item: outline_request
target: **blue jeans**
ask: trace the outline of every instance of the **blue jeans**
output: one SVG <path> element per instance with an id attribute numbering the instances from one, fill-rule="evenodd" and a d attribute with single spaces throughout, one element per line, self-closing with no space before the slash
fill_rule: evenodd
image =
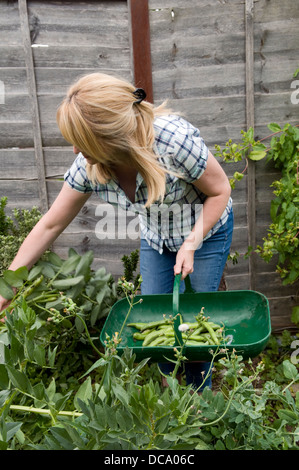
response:
<path id="1" fill-rule="evenodd" d="M 192 288 L 197 292 L 206 292 L 218 290 L 221 279 L 230 249 L 232 238 L 234 218 L 232 210 L 227 221 L 215 234 L 203 242 L 202 246 L 194 252 L 194 271 L 189 275 Z M 173 289 L 174 279 L 174 266 L 176 263 L 176 252 L 170 252 L 165 246 L 162 254 L 150 247 L 145 239 L 141 239 L 140 258 L 140 271 L 143 281 L 141 285 L 141 295 L 171 293 Z M 202 371 L 206 374 L 211 364 L 203 362 L 185 363 L 186 380 L 187 384 L 191 384 L 196 388 L 200 389 L 202 382 Z M 159 364 L 162 373 L 169 374 L 173 369 L 173 363 Z M 211 372 L 209 378 L 205 381 L 204 386 L 211 386 Z M 184 282 L 181 282 L 180 291 L 184 292 Z"/>

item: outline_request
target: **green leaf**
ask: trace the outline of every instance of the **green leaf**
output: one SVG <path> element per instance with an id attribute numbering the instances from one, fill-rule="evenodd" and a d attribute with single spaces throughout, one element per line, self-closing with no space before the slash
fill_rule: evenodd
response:
<path id="1" fill-rule="evenodd" d="M 45 388 L 43 383 L 41 382 L 34 385 L 33 390 L 33 396 L 34 396 L 36 400 L 40 401 L 44 399 L 45 395 Z"/>
<path id="2" fill-rule="evenodd" d="M 286 279 L 286 280 L 283 281 L 283 285 L 290 284 L 291 284 L 296 281 L 299 275 L 298 269 L 290 269 L 289 274 Z"/>
<path id="3" fill-rule="evenodd" d="M 175 435 L 177 434 L 171 433 L 167 433 L 164 435 L 164 439 L 171 442 L 174 442 L 179 439 L 179 436 Z"/>
<path id="4" fill-rule="evenodd" d="M 268 126 L 269 130 L 273 132 L 273 133 L 282 131 L 281 127 L 276 123 L 270 123 Z"/>
<path id="5" fill-rule="evenodd" d="M 295 365 L 290 362 L 289 360 L 285 360 L 284 362 L 283 360 L 283 372 L 286 378 L 291 380 L 295 380 L 299 379 L 299 374 Z"/>
<path id="6" fill-rule="evenodd" d="M 26 336 L 25 339 L 24 349 L 25 355 L 28 360 L 32 362 L 34 361 L 34 342 L 32 341 Z"/>
<path id="7" fill-rule="evenodd" d="M 237 171 L 236 171 L 233 176 L 235 180 L 236 179 L 238 181 L 242 180 L 244 176 L 245 175 L 241 173 Z"/>
<path id="8" fill-rule="evenodd" d="M 45 351 L 44 347 L 40 345 L 36 345 L 34 349 L 34 359 L 36 362 L 40 367 L 44 367 L 46 364 L 45 355 Z"/>
<path id="9" fill-rule="evenodd" d="M 7 389 L 9 386 L 9 380 L 7 372 L 4 364 L 0 364 L 0 388 L 3 390 Z"/>
<path id="10" fill-rule="evenodd" d="M 294 218 L 298 209 L 297 208 L 294 203 L 290 203 L 287 208 L 286 213 L 285 215 L 286 219 L 291 220 Z"/>
<path id="11" fill-rule="evenodd" d="M 1 417 L 2 416 L 4 415 L 3 411 L 3 405 L 4 407 L 6 403 L 8 403 L 11 393 L 11 391 L 9 390 L 3 390 L 1 391 L 0 392 L 0 408 L 2 413 Z M 0 437 L 1 435 L 1 420 L 0 422 Z"/>
<path id="12" fill-rule="evenodd" d="M 90 320 L 91 326 L 94 326 L 97 320 L 100 313 L 101 307 L 100 305 L 96 305 L 96 306 L 92 308 L 92 311 L 90 316 Z"/>
<path id="13" fill-rule="evenodd" d="M 197 443 L 196 448 L 195 446 L 195 450 L 210 450 L 211 448 L 208 444 L 203 441 L 203 440 L 200 439 L 196 441 Z"/>
<path id="14" fill-rule="evenodd" d="M 57 280 L 53 281 L 52 286 L 55 288 L 60 289 L 62 290 L 67 289 L 78 284 L 83 281 L 84 281 L 84 276 L 80 275 L 75 277 Z"/>
<path id="15" fill-rule="evenodd" d="M 78 399 L 79 399 L 83 402 L 88 402 L 92 397 L 92 388 L 91 379 L 89 376 L 81 385 L 78 390 L 74 398 L 74 404 L 76 408 L 80 411 L 81 409 Z"/>
<path id="16" fill-rule="evenodd" d="M 117 384 L 112 386 L 113 391 L 117 399 L 126 407 L 128 406 L 129 401 L 129 397 L 127 393 L 124 389 L 124 388 Z"/>
<path id="17" fill-rule="evenodd" d="M 253 147 L 253 150 L 262 151 L 266 151 L 267 149 L 266 145 L 265 145 L 261 143 L 255 143 Z"/>
<path id="18" fill-rule="evenodd" d="M 217 441 L 215 447 L 216 450 L 226 450 L 225 446 L 222 441 L 218 440 Z"/>
<path id="19" fill-rule="evenodd" d="M 32 388 L 29 380 L 26 375 L 22 372 L 19 371 L 8 365 L 6 365 L 6 370 L 7 368 L 8 375 L 14 387 L 18 389 L 24 393 L 32 393 Z"/>
<path id="20" fill-rule="evenodd" d="M 238 424 L 244 421 L 245 417 L 243 414 L 238 414 L 235 419 L 235 423 Z"/>
<path id="21" fill-rule="evenodd" d="M 64 261 L 55 253 L 53 252 L 51 252 L 47 254 L 47 257 L 50 263 L 58 267 L 61 267 Z"/>
<path id="22" fill-rule="evenodd" d="M 69 274 L 75 270 L 80 260 L 81 256 L 77 254 L 70 257 L 65 261 L 64 262 L 60 269 L 60 271 L 61 273 L 66 275 Z"/>
<path id="23" fill-rule="evenodd" d="M 4 271 L 3 276 L 4 280 L 11 286 L 16 287 L 21 287 L 28 277 L 28 271 L 27 267 L 21 267 L 14 271 L 10 270 L 8 270 Z"/>
<path id="24" fill-rule="evenodd" d="M 278 416 L 282 419 L 286 421 L 287 423 L 295 425 L 298 423 L 298 414 L 293 411 L 285 409 L 280 409 L 282 410 L 278 410 Z"/>
<path id="25" fill-rule="evenodd" d="M 71 248 L 73 247 L 69 248 L 68 252 L 68 256 L 69 258 L 73 256 L 74 255 L 78 255 L 77 251 L 73 248 Z"/>
<path id="26" fill-rule="evenodd" d="M 62 450 L 62 449 L 67 450 L 74 450 L 75 446 L 66 429 L 65 429 L 58 427 L 52 427 L 50 430 L 56 442 L 57 448 L 57 449 Z M 52 440 L 51 442 L 51 448 L 55 450 L 55 447 L 52 446 Z"/>
<path id="27" fill-rule="evenodd" d="M 107 422 L 110 429 L 113 430 L 117 430 L 118 428 L 118 424 L 116 418 L 116 412 L 115 408 L 108 405 L 109 404 L 104 403 L 103 405 L 103 409 L 106 417 L 106 422 Z"/>
<path id="28" fill-rule="evenodd" d="M 141 369 L 145 366 L 150 359 L 151 358 L 146 358 L 144 359 L 140 362 L 138 364 L 134 370 L 134 373 L 137 374 L 138 374 Z"/>
<path id="29" fill-rule="evenodd" d="M 12 335 L 10 341 L 10 354 L 11 360 L 15 363 L 19 361 L 23 361 L 24 357 L 24 346 L 20 340 L 14 335 Z"/>
<path id="30" fill-rule="evenodd" d="M 103 358 L 101 358 L 95 362 L 88 370 L 87 372 L 80 377 L 80 379 L 84 377 L 94 370 L 95 369 L 99 367 L 101 367 L 107 364 L 109 362 Z"/>
<path id="31" fill-rule="evenodd" d="M 7 450 L 8 448 L 8 443 L 2 440 L 0 440 L 0 450 Z"/>
<path id="32" fill-rule="evenodd" d="M 270 210 L 270 216 L 272 221 L 274 221 L 277 215 L 278 210 L 280 206 L 280 202 L 277 200 L 273 200 L 271 201 Z"/>
<path id="33" fill-rule="evenodd" d="M 233 450 L 236 447 L 237 443 L 233 438 L 233 436 L 229 434 L 230 435 L 226 436 L 225 441 L 226 448 L 229 450 Z"/>
<path id="34" fill-rule="evenodd" d="M 49 365 L 50 367 L 54 367 L 58 345 L 55 347 L 52 352 L 50 345 L 48 351 L 48 359 Z"/>
<path id="35" fill-rule="evenodd" d="M 258 161 L 262 159 L 266 156 L 266 151 L 260 150 L 254 150 L 248 155 L 249 159 L 250 159 L 254 161 Z"/>
<path id="36" fill-rule="evenodd" d="M 78 332 L 78 333 L 82 334 L 84 330 L 84 325 L 80 319 L 78 314 L 75 319 L 75 326 Z"/>
<path id="37" fill-rule="evenodd" d="M 85 450 L 86 448 L 86 443 L 85 439 L 80 436 L 80 435 L 74 427 L 66 423 L 64 425 L 69 435 L 72 442 L 76 445 L 76 449 L 81 450 Z"/>
<path id="38" fill-rule="evenodd" d="M 298 142 L 299 140 L 299 129 L 297 127 L 293 127 L 292 129 L 295 142 Z"/>
<path id="39" fill-rule="evenodd" d="M 27 305 L 26 301 L 24 299 L 20 308 L 18 305 L 18 315 L 21 319 L 24 324 L 24 325 L 29 326 L 33 325 L 36 319 L 36 315 L 33 309 Z"/>
<path id="40" fill-rule="evenodd" d="M 51 265 L 48 262 L 44 261 L 39 261 L 39 262 L 38 266 L 41 267 L 41 271 L 44 276 L 51 279 L 52 278 L 55 276 L 55 271 Z"/>
<path id="41" fill-rule="evenodd" d="M 291 321 L 295 324 L 299 324 L 299 306 L 295 306 L 294 308 L 293 306 L 291 317 Z"/>
<path id="42" fill-rule="evenodd" d="M 14 297 L 14 292 L 12 288 L 6 283 L 4 279 L 0 278 L 0 295 L 5 298 L 5 299 L 10 300 Z"/>
<path id="43" fill-rule="evenodd" d="M 22 423 L 14 422 L 7 422 L 6 425 L 6 429 L 7 435 L 6 439 L 7 441 L 11 440 L 20 428 L 22 425 Z"/>
<path id="44" fill-rule="evenodd" d="M 65 406 L 73 392 L 71 391 L 69 391 L 66 395 L 61 397 L 59 394 L 57 394 L 59 398 L 55 400 L 55 412 L 63 410 Z"/>
<path id="45" fill-rule="evenodd" d="M 42 266 L 34 266 L 29 272 L 27 281 L 32 281 L 38 277 L 41 274 L 42 270 Z"/>
<path id="46" fill-rule="evenodd" d="M 248 141 L 252 141 L 254 137 L 254 131 L 253 127 L 250 127 L 247 132 L 246 134 L 247 138 Z"/>
<path id="47" fill-rule="evenodd" d="M 56 383 L 54 378 L 53 377 L 49 385 L 46 390 L 46 394 L 47 394 L 49 400 L 51 401 L 55 395 L 56 391 Z"/>
<path id="48" fill-rule="evenodd" d="M 116 412 L 116 419 L 120 428 L 121 429 L 125 432 L 128 431 L 134 426 L 132 416 L 130 412 L 126 409 L 118 409 Z"/>
<path id="49" fill-rule="evenodd" d="M 84 402 L 78 398 L 78 404 L 80 408 L 84 415 L 85 414 L 91 421 L 94 415 L 94 404 L 90 402 L 89 401 L 88 405 Z"/>
<path id="50" fill-rule="evenodd" d="M 90 266 L 93 260 L 93 253 L 92 251 L 88 251 L 82 256 L 79 262 L 76 267 L 75 274 L 76 276 L 81 275 L 85 276 L 89 273 L 90 269 Z"/>
<path id="51" fill-rule="evenodd" d="M 96 297 L 96 301 L 97 301 L 100 306 L 103 301 L 107 293 L 108 295 L 109 291 L 109 288 L 110 287 L 107 286 L 103 287 L 99 293 L 98 293 Z"/>

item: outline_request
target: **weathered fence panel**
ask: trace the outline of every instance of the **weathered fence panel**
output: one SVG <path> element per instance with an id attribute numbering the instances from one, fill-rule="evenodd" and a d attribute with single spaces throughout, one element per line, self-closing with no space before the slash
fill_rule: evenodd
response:
<path id="1" fill-rule="evenodd" d="M 172 0 L 149 0 L 150 42 L 154 102 L 159 103 L 167 98 L 172 108 L 181 112 L 201 129 L 201 133 L 212 152 L 216 144 L 224 145 L 228 139 L 238 140 L 242 129 L 246 130 L 252 120 L 257 137 L 264 137 L 269 133 L 266 125 L 272 122 L 298 124 L 298 106 L 291 103 L 293 73 L 298 68 L 299 18 L 299 4 L 298 0 Z M 71 82 L 83 74 L 99 70 L 133 80 L 134 76 L 131 32 L 130 1 L 55 1 L 27 0 L 30 44 L 26 43 L 24 17 L 20 6 L 24 1 L 0 1 L 0 79 L 5 87 L 5 101 L 0 103 L 0 136 L 1 194 L 8 197 L 10 207 L 42 207 L 39 189 L 42 171 L 48 205 L 53 202 L 62 184 L 63 175 L 74 159 L 72 148 L 60 137 L 55 118 L 57 108 Z M 271 165 L 261 161 L 250 167 L 245 176 L 233 191 L 235 226 L 232 250 L 244 254 L 252 240 L 260 244 L 270 222 L 271 183 L 279 174 Z M 298 302 L 297 294 L 298 286 L 283 286 L 275 270 L 275 259 L 268 264 L 258 258 L 248 259 L 241 257 L 237 265 L 227 264 L 226 281 L 228 289 L 255 289 L 264 293 L 270 300 L 273 329 L 289 326 L 291 307 Z M 122 273 L 121 257 L 138 247 L 138 239 L 99 240 L 96 233 L 98 218 L 95 211 L 100 201 L 92 196 L 79 215 L 55 243 L 54 248 L 60 255 L 65 255 L 70 245 L 82 252 L 92 248 L 95 255 L 95 265 L 103 265 L 116 277 Z M 28 81 L 30 53 L 38 106 L 35 118 L 32 109 L 32 79 Z M 244 170 L 244 163 L 222 165 L 228 175 Z M 41 148 L 37 157 L 37 132 L 33 122 L 39 116 Z"/>
<path id="2" fill-rule="evenodd" d="M 77 2 L 37 1 L 27 1 L 32 53 L 34 67 L 45 171 L 47 197 L 50 206 L 61 188 L 63 175 L 75 158 L 71 148 L 60 135 L 56 123 L 56 110 L 70 84 L 79 77 L 87 73 L 98 71 L 116 74 L 131 80 L 133 76 L 131 62 L 128 7 L 125 1 L 89 1 Z M 28 66 L 25 60 L 24 45 L 18 1 L 10 2 L 0 1 L 0 78 L 5 84 L 5 102 L 0 108 L 0 152 L 1 174 L 1 194 L 8 197 L 9 207 L 20 207 L 29 208 L 34 205 L 41 207 L 38 189 L 38 176 L 35 153 L 32 111 L 27 79 Z M 69 246 L 85 251 L 92 248 L 95 253 L 95 264 L 103 264 L 117 277 L 122 271 L 121 255 L 129 252 L 139 244 L 135 241 L 133 248 L 129 241 L 123 241 L 119 248 L 109 240 L 98 241 L 95 234 L 96 217 L 95 208 L 100 201 L 92 197 L 82 212 L 52 247 L 61 255 L 66 255 Z"/>
<path id="3" fill-rule="evenodd" d="M 224 145 L 228 139 L 240 140 L 240 130 L 249 128 L 246 112 L 248 60 L 246 56 L 250 31 L 246 30 L 246 7 L 252 2 L 253 66 L 253 103 L 253 116 L 255 132 L 260 138 L 269 135 L 267 124 L 272 122 L 298 124 L 298 107 L 291 103 L 291 84 L 294 72 L 298 66 L 298 29 L 299 3 L 291 1 L 265 0 L 250 2 L 206 0 L 200 2 L 193 0 L 187 2 L 150 0 L 152 32 L 151 38 L 154 92 L 155 101 L 169 98 L 173 108 L 181 111 L 200 128 L 202 135 L 213 152 L 215 144 Z M 237 186 L 233 193 L 235 217 L 235 226 L 232 250 L 243 254 L 248 250 L 250 225 L 257 243 L 261 243 L 270 222 L 270 202 L 273 195 L 270 186 L 278 173 L 271 165 L 261 161 L 254 165 L 253 187 L 250 191 L 249 174 Z M 273 328 L 279 328 L 289 324 L 291 307 L 298 303 L 298 286 L 282 286 L 280 278 L 275 272 L 275 258 L 268 264 L 255 257 L 254 272 L 250 273 L 249 261 L 242 258 L 237 265 L 228 264 L 226 271 L 226 281 L 228 289 L 252 289 L 252 277 L 256 289 L 268 296 L 271 307 Z M 243 171 L 244 164 L 225 164 L 224 168 L 230 177 L 235 170 Z M 249 208 L 252 196 L 254 204 L 251 215 Z"/>

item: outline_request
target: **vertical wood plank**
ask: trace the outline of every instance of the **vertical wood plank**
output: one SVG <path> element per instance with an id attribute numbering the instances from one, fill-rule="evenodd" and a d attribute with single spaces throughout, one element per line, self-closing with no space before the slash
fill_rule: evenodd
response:
<path id="1" fill-rule="evenodd" d="M 149 10 L 148 9 L 148 0 L 128 0 L 128 4 L 130 21 L 130 26 L 133 69 L 134 71 L 134 81 L 136 86 L 139 87 L 144 88 L 147 94 L 147 101 L 153 102 L 152 68 L 151 58 L 150 35 Z"/>
<path id="2" fill-rule="evenodd" d="M 34 139 L 35 155 L 37 170 L 38 183 L 40 203 L 40 208 L 42 212 L 46 212 L 48 208 L 48 199 L 46 183 L 45 168 L 41 132 L 40 120 L 36 86 L 35 72 L 32 52 L 30 32 L 27 4 L 27 0 L 18 0 L 21 30 L 23 39 L 24 52 L 26 67 L 27 78 L 29 97 L 31 105 L 32 116 L 33 134 Z"/>
<path id="3" fill-rule="evenodd" d="M 246 0 L 245 5 L 245 35 L 246 61 L 245 65 L 246 71 L 246 118 L 247 130 L 251 127 L 254 128 L 255 123 L 254 120 L 254 38 L 253 34 L 254 24 L 254 0 Z M 256 244 L 256 198 L 255 175 L 255 165 L 254 161 L 249 160 L 248 165 L 248 171 L 247 202 L 248 211 L 247 215 L 248 219 L 248 240 L 249 246 L 255 248 Z M 255 291 L 256 265 L 256 260 L 254 252 L 249 258 L 249 268 L 250 288 Z"/>

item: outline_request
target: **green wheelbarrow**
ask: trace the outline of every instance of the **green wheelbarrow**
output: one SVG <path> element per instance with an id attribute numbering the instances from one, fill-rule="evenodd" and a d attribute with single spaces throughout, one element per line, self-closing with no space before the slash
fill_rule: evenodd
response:
<path id="1" fill-rule="evenodd" d="M 131 348 L 136 356 L 136 362 L 148 357 L 153 362 L 162 362 L 168 359 L 174 359 L 174 346 L 182 343 L 182 337 L 178 327 L 180 323 L 179 313 L 182 318 L 183 322 L 194 322 L 197 315 L 204 306 L 204 315 L 214 322 L 224 326 L 225 337 L 229 338 L 224 345 L 228 350 L 234 350 L 245 359 L 252 358 L 258 355 L 265 348 L 271 333 L 271 327 L 269 305 L 267 298 L 259 292 L 246 290 L 207 292 L 193 292 L 188 275 L 185 279 L 185 293 L 179 293 L 181 274 L 175 276 L 173 294 L 161 294 L 136 296 L 134 302 L 142 299 L 142 303 L 136 303 L 132 309 L 125 325 L 123 325 L 130 307 L 126 298 L 120 300 L 114 304 L 108 315 L 100 335 L 100 341 L 105 346 L 106 334 L 111 338 L 115 333 L 122 330 L 121 341 L 117 348 L 118 353 L 122 353 L 127 348 Z M 142 341 L 133 339 L 134 328 L 127 326 L 127 323 L 148 322 L 163 320 L 163 315 L 175 317 L 174 324 L 175 333 L 179 341 L 169 346 L 143 346 Z M 210 361 L 212 357 L 211 350 L 216 351 L 220 347 L 215 345 L 185 345 L 183 354 L 189 361 Z"/>

